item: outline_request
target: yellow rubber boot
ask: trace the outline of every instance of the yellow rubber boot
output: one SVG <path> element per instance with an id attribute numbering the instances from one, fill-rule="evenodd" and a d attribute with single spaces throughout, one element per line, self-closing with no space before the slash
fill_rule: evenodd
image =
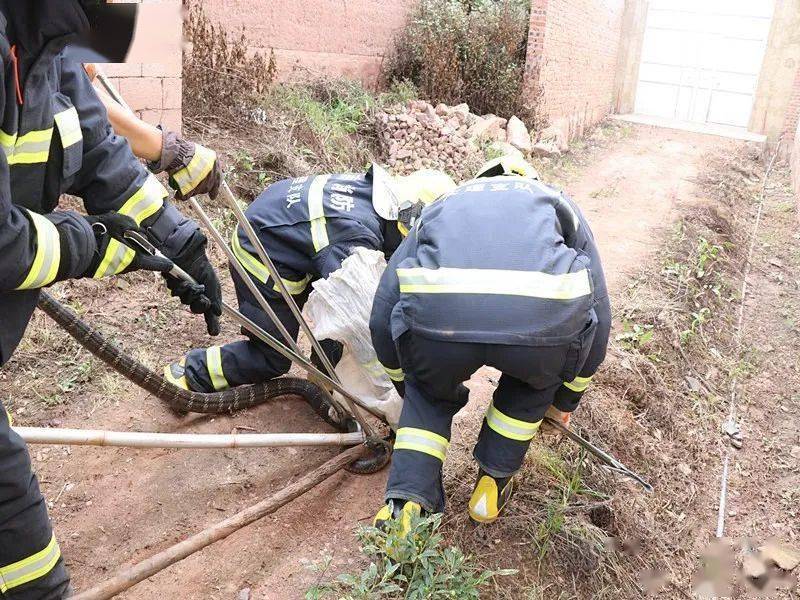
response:
<path id="1" fill-rule="evenodd" d="M 469 516 L 474 522 L 487 524 L 496 521 L 511 495 L 513 490 L 513 478 L 495 479 L 481 470 L 478 475 L 478 479 L 469 502 Z"/>
<path id="2" fill-rule="evenodd" d="M 420 517 L 422 513 L 421 507 L 418 503 L 408 500 L 402 500 L 390 499 L 378 512 L 373 520 L 373 524 L 376 528 L 385 529 L 391 520 L 399 520 L 401 525 L 399 533 L 403 536 L 407 535 L 411 530 L 412 521 L 414 517 Z"/>
<path id="3" fill-rule="evenodd" d="M 185 375 L 185 358 L 182 358 L 179 362 L 168 365 L 164 367 L 164 376 L 165 380 L 179 388 L 190 391 Z"/>

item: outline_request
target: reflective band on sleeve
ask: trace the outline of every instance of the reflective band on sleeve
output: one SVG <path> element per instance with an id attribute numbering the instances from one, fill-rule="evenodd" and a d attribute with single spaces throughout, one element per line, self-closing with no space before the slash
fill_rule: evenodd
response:
<path id="1" fill-rule="evenodd" d="M 154 214 L 163 207 L 163 199 L 167 196 L 167 192 L 154 175 L 149 174 L 141 188 L 131 196 L 119 210 L 118 213 L 131 217 L 139 226 L 146 219 Z M 98 279 L 104 277 L 117 274 L 129 266 L 135 256 L 134 251 L 115 240 L 110 240 L 105 255 L 93 277 Z"/>
<path id="2" fill-rule="evenodd" d="M 381 379 L 386 374 L 384 369 L 377 359 L 373 359 L 369 361 L 361 364 L 361 365 L 369 374 L 375 378 Z"/>
<path id="3" fill-rule="evenodd" d="M 564 382 L 564 386 L 571 390 L 575 392 L 584 392 L 587 388 L 591 381 L 592 377 L 577 377 L 570 382 Z"/>
<path id="4" fill-rule="evenodd" d="M 493 430 L 502 436 L 513 440 L 522 441 L 532 440 L 542 421 L 532 422 L 528 422 L 512 418 L 498 410 L 492 402 L 487 412 L 486 417 L 487 425 Z"/>
<path id="5" fill-rule="evenodd" d="M 318 252 L 329 245 L 329 241 L 324 213 L 323 202 L 323 190 L 330 176 L 325 175 L 314 178 L 309 188 L 308 195 L 308 209 L 313 246 L 316 252 Z"/>
<path id="6" fill-rule="evenodd" d="M 442 268 L 437 269 L 417 268 L 397 269 L 401 293 L 433 293 L 509 295 L 562 300 L 573 299 L 591 294 L 591 287 L 588 270 L 584 269 L 576 272 L 555 275 L 542 272 L 509 270 Z"/>
<path id="7" fill-rule="evenodd" d="M 0 132 L 0 143 L 6 155 L 8 165 L 23 164 L 34 164 L 47 162 L 54 128 L 33 131 L 21 136 Z"/>
<path id="8" fill-rule="evenodd" d="M 239 240 L 237 228 L 232 235 L 231 244 L 233 252 L 239 263 L 252 275 L 260 282 L 266 284 L 270 276 L 267 267 L 257 258 L 243 248 Z M 297 281 L 281 278 L 284 284 L 291 295 L 297 295 L 303 293 L 311 280 L 311 275 L 307 275 L 302 279 Z M 279 292 L 280 290 L 277 283 L 273 283 L 273 290 Z"/>
<path id="9" fill-rule="evenodd" d="M 230 387 L 224 375 L 222 364 L 221 349 L 219 346 L 213 346 L 206 349 L 206 358 L 207 368 L 212 385 L 216 391 L 221 391 Z"/>
<path id="10" fill-rule="evenodd" d="M 52 570 L 58 561 L 61 555 L 59 546 L 53 534 L 48 545 L 42 550 L 26 558 L 6 566 L 0 567 L 0 593 L 4 594 L 9 590 L 44 576 Z"/>
<path id="11" fill-rule="evenodd" d="M 398 368 L 394 369 L 388 367 L 382 364 L 383 369 L 390 378 L 392 380 L 398 382 L 404 381 L 404 373 L 402 368 Z"/>
<path id="12" fill-rule="evenodd" d="M 394 450 L 411 450 L 428 454 L 437 458 L 443 462 L 445 459 L 449 441 L 444 437 L 432 432 L 416 428 L 404 427 L 397 430 L 396 441 L 394 445 Z"/>
<path id="13" fill-rule="evenodd" d="M 199 185 L 207 176 L 211 172 L 217 157 L 216 153 L 212 150 L 199 145 L 195 145 L 195 151 L 191 160 L 187 166 L 177 171 L 171 176 L 177 185 L 182 195 L 186 195 Z"/>
<path id="14" fill-rule="evenodd" d="M 55 115 L 55 121 L 58 128 L 62 143 L 63 148 L 67 148 L 82 140 L 82 136 L 79 118 L 75 106 L 70 108 Z"/>
<path id="15" fill-rule="evenodd" d="M 28 212 L 32 219 L 37 235 L 37 243 L 36 254 L 27 276 L 18 288 L 19 290 L 40 288 L 48 285 L 55 280 L 60 262 L 60 241 L 58 231 L 55 225 L 45 217 L 29 210 Z"/>

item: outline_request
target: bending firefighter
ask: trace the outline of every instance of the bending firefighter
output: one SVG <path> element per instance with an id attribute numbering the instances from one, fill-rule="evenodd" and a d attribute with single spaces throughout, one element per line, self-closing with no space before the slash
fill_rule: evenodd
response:
<path id="1" fill-rule="evenodd" d="M 365 173 L 310 176 L 283 180 L 270 185 L 247 209 L 246 215 L 296 303 L 302 307 L 309 295 L 311 281 L 329 276 L 340 267 L 356 246 L 382 251 L 388 256 L 397 248 L 423 206 L 456 187 L 450 177 L 441 172 L 429 170 L 418 171 L 405 177 L 394 178 L 376 164 Z M 289 361 L 257 339 L 249 338 L 224 345 L 192 350 L 179 362 L 166 367 L 165 376 L 175 384 L 187 389 L 206 392 L 220 391 L 229 387 L 261 382 L 283 375 L 290 369 Z M 296 338 L 299 325 L 240 226 L 232 237 L 233 252 L 290 334 Z M 277 338 L 281 339 L 279 331 L 235 271 L 231 270 L 241 312 Z M 322 346 L 334 366 L 341 357 L 342 346 L 333 340 L 322 340 Z"/>
<path id="2" fill-rule="evenodd" d="M 398 518 L 406 531 L 411 515 L 444 511 L 442 468 L 450 439 L 452 418 L 468 402 L 468 390 L 462 383 L 485 364 L 502 372 L 473 452 L 480 469 L 468 510 L 472 520 L 486 524 L 496 520 L 512 493 L 512 480 L 546 414 L 567 423 L 597 368 L 604 360 L 611 318 L 603 271 L 591 231 L 579 209 L 569 198 L 535 180 L 535 170 L 514 155 L 487 164 L 476 178 L 424 209 L 415 227 L 393 255 L 383 275 L 373 305 L 370 328 L 379 361 L 403 383 L 396 384 L 404 400 L 385 497 L 387 503 L 376 516 L 376 525 Z"/>
<path id="3" fill-rule="evenodd" d="M 130 229 L 144 233 L 169 257 L 192 274 L 201 284 L 172 287 L 185 303 L 206 316 L 209 332 L 216 332 L 219 308 L 211 298 L 219 296 L 219 283 L 204 253 L 205 241 L 197 226 L 166 201 L 167 191 L 137 161 L 124 139 L 113 134 L 104 109 L 80 63 L 65 59 L 65 46 L 87 31 L 92 20 L 86 11 L 101 9 L 105 3 L 74 0 L 13 2 L 0 0 L 0 59 L 3 65 L 0 102 L 0 279 L 0 366 L 9 360 L 24 332 L 37 303 L 39 289 L 61 280 L 84 277 L 100 278 L 139 269 L 165 271 L 170 261 L 139 255 L 124 244 L 123 234 Z M 0 597 L 18 600 L 58 599 L 69 595 L 69 580 L 25 444 L 10 427 L 10 417 L 3 408 L 0 412 Z M 62 192 L 81 197 L 90 216 L 56 209 Z"/>

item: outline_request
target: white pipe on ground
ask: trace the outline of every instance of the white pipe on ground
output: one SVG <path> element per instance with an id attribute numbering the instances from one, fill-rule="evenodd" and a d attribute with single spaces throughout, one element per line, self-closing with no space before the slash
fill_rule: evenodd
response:
<path id="1" fill-rule="evenodd" d="M 14 431 L 20 435 L 28 444 L 51 444 L 113 446 L 140 448 L 196 448 L 200 449 L 223 448 L 247 448 L 305 446 L 340 446 L 357 445 L 366 441 L 363 432 L 341 433 L 276 433 L 254 434 L 198 434 L 126 432 L 61 428 L 13 427 Z"/>

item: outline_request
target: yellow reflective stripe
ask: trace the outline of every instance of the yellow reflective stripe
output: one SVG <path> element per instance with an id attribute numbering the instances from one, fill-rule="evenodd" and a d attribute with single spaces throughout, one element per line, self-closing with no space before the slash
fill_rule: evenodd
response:
<path id="1" fill-rule="evenodd" d="M 174 378 L 169 364 L 164 369 L 164 379 L 173 385 L 182 389 L 189 391 L 188 383 L 184 374 L 179 378 Z M 184 365 L 186 359 L 181 359 L 179 364 Z"/>
<path id="2" fill-rule="evenodd" d="M 4 132 L 0 139 L 3 149 L 7 156 L 7 161 L 9 165 L 21 164 L 33 164 L 47 162 L 49 156 L 49 152 L 53 131 L 52 127 L 48 129 L 33 131 L 21 136 L 12 135 Z"/>
<path id="3" fill-rule="evenodd" d="M 493 430 L 499 434 L 507 438 L 519 441 L 527 441 L 533 438 L 536 432 L 540 428 L 541 421 L 529 422 L 513 418 L 503 413 L 495 407 L 493 402 L 487 411 L 486 418 L 487 425 Z"/>
<path id="4" fill-rule="evenodd" d="M 261 261 L 242 247 L 238 235 L 238 228 L 233 234 L 231 240 L 231 244 L 233 252 L 239 263 L 252 275 L 261 282 L 266 284 L 270 276 L 268 269 Z M 298 281 L 281 278 L 284 284 L 291 295 L 297 295 L 303 293 L 311 280 L 310 274 Z M 273 283 L 273 290 L 279 292 L 280 290 L 277 283 Z"/>
<path id="5" fill-rule="evenodd" d="M 132 195 L 118 211 L 119 213 L 130 217 L 139 225 L 146 219 L 154 214 L 163 207 L 163 199 L 167 196 L 167 192 L 154 175 L 149 174 L 143 185 Z M 135 257 L 134 251 L 116 240 L 110 240 L 105 255 L 93 277 L 100 278 L 116 274 L 127 268 Z"/>
<path id="6" fill-rule="evenodd" d="M 382 368 L 390 378 L 392 380 L 398 382 L 404 381 L 404 371 L 400 368 L 393 369 L 386 366 L 381 363 Z"/>
<path id="7" fill-rule="evenodd" d="M 42 550 L 24 559 L 0 568 L 0 593 L 5 593 L 9 590 L 44 576 L 50 572 L 58 561 L 61 555 L 59 546 L 53 534 L 48 545 Z"/>
<path id="8" fill-rule="evenodd" d="M 63 148 L 67 148 L 82 140 L 80 121 L 75 106 L 54 115 L 56 125 L 58 128 Z"/>
<path id="9" fill-rule="evenodd" d="M 37 235 L 37 245 L 35 257 L 26 278 L 18 288 L 19 290 L 40 288 L 50 284 L 55 280 L 60 263 L 60 240 L 58 231 L 54 224 L 45 217 L 29 210 L 28 212 L 32 219 Z"/>
<path id="10" fill-rule="evenodd" d="M 577 377 L 570 382 L 564 382 L 563 385 L 569 389 L 575 392 L 582 392 L 586 390 L 592 379 L 592 376 L 588 377 Z"/>
<path id="11" fill-rule="evenodd" d="M 326 175 L 314 178 L 309 188 L 308 195 L 308 209 L 311 231 L 313 245 L 316 252 L 318 252 L 329 245 L 329 241 L 324 213 L 323 202 L 323 196 L 324 188 L 330 176 Z"/>
<path id="12" fill-rule="evenodd" d="M 203 181 L 211 171 L 213 167 L 217 157 L 216 153 L 212 150 L 196 144 L 194 155 L 187 166 L 177 171 L 171 176 L 177 185 L 182 195 L 188 194 Z"/>
<path id="13" fill-rule="evenodd" d="M 394 449 L 397 450 L 403 449 L 416 451 L 428 454 L 444 461 L 449 443 L 447 439 L 439 435 L 432 432 L 416 428 L 404 427 L 399 429 L 398 428 Z"/>
<path id="14" fill-rule="evenodd" d="M 224 375 L 222 364 L 221 349 L 219 346 L 213 346 L 206 349 L 206 360 L 207 368 L 212 385 L 216 391 L 221 391 L 230 387 Z"/>
<path id="15" fill-rule="evenodd" d="M 585 269 L 572 273 L 554 274 L 534 271 L 446 268 L 432 269 L 420 268 L 397 269 L 401 293 L 436 293 L 509 295 L 562 300 L 567 300 L 589 295 L 591 291 L 589 272 Z"/>

